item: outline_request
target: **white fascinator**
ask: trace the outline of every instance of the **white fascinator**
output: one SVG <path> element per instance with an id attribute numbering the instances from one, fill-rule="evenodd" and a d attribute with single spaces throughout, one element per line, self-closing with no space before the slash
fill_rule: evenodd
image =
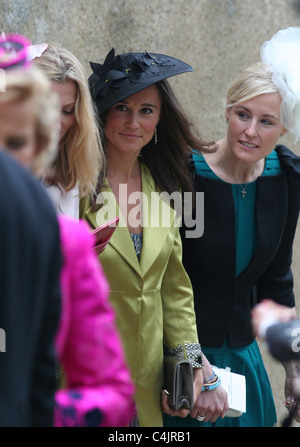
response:
<path id="1" fill-rule="evenodd" d="M 278 90 L 282 98 L 281 109 L 281 123 L 295 136 L 295 143 L 299 140 L 300 136 L 300 27 L 291 27 L 279 31 L 268 41 L 264 42 L 261 48 L 261 59 L 264 63 L 268 64 L 273 74 L 272 79 Z"/>

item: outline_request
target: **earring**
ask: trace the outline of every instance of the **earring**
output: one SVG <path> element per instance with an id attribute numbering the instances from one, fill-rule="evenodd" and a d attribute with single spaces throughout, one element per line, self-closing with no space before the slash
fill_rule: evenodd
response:
<path id="1" fill-rule="evenodd" d="M 227 117 L 226 122 L 227 125 L 229 121 Z"/>
<path id="2" fill-rule="evenodd" d="M 156 145 L 158 141 L 157 132 L 157 128 L 155 128 L 154 136 L 154 140 L 155 144 Z"/>

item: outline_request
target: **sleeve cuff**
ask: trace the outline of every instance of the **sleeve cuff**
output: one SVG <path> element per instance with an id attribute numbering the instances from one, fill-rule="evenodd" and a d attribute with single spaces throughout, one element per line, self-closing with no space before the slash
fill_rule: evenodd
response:
<path id="1" fill-rule="evenodd" d="M 203 354 L 201 349 L 201 345 L 198 343 L 184 343 L 186 344 L 174 346 L 168 351 L 169 355 L 175 356 L 181 359 L 185 360 L 189 360 L 193 368 L 202 368 L 204 364 L 203 358 Z"/>

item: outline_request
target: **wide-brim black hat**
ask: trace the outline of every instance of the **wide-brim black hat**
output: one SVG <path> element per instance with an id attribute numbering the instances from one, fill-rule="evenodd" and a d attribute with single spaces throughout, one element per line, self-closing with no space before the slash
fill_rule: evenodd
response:
<path id="1" fill-rule="evenodd" d="M 115 56 L 114 48 L 112 48 L 108 54 L 103 64 L 90 62 L 93 73 L 89 78 L 89 84 L 92 98 L 97 107 L 98 113 L 102 113 L 118 102 L 132 95 L 149 86 L 167 78 L 186 72 L 194 71 L 192 67 L 184 62 L 167 55 L 147 52 L 141 53 L 126 53 Z"/>

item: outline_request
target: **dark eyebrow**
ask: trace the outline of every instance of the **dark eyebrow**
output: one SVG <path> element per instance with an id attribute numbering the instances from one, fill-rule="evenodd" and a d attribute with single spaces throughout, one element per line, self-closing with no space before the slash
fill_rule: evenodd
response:
<path id="1" fill-rule="evenodd" d="M 144 107 L 152 107 L 156 109 L 159 107 L 151 103 L 142 103 L 141 106 Z M 122 100 L 117 103 L 121 104 L 120 103 L 128 104 L 128 102 L 125 98 L 124 100 Z"/>
<path id="2" fill-rule="evenodd" d="M 149 103 L 143 103 L 142 106 L 145 107 L 151 107 L 157 109 L 157 106 L 153 104 Z"/>
<path id="3" fill-rule="evenodd" d="M 236 108 L 237 109 L 242 109 L 248 112 L 248 113 L 252 113 L 251 110 L 246 107 L 241 105 L 237 105 Z M 264 114 L 263 117 L 275 119 L 275 120 L 280 121 L 278 120 L 280 119 L 275 116 L 271 114 Z"/>

